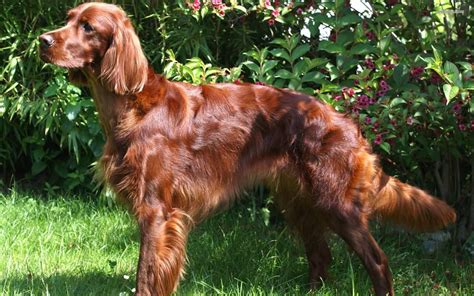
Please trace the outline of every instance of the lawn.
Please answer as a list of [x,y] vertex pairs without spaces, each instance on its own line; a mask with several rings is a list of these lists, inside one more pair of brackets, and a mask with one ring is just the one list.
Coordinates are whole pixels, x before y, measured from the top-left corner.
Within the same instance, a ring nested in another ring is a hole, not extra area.
[[[14,191],[0,196],[0,294],[5,295],[133,295],[134,277],[138,255],[138,240],[137,229],[133,220],[124,210],[118,207],[109,207],[99,202],[85,198],[57,196],[46,198]],[[367,274],[356,257],[352,255],[341,241],[335,237],[331,240],[334,260],[330,278],[323,288],[315,292],[309,292],[307,286],[306,262],[301,246],[281,222],[265,226],[261,217],[253,213],[249,204],[240,204],[229,211],[218,215],[198,226],[189,238],[187,272],[176,295],[367,295],[371,285]],[[472,261],[455,260],[455,254],[451,247],[441,249],[435,254],[428,254],[422,249],[423,236],[402,232],[385,226],[376,230],[376,237],[390,260],[397,295],[473,295],[474,287]]]

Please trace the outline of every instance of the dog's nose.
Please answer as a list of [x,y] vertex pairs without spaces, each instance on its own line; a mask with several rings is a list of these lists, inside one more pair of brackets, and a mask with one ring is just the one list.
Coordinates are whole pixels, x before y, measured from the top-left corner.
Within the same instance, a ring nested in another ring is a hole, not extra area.
[[47,34],[44,34],[39,36],[40,44],[40,46],[44,48],[48,48],[52,46],[54,42],[54,40],[52,36]]

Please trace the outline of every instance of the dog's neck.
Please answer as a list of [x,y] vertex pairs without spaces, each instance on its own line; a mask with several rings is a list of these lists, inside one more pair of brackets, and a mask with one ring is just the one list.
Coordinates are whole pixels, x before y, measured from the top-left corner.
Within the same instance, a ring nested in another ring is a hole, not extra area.
[[112,92],[107,89],[99,83],[91,83],[91,89],[93,97],[102,127],[104,131],[106,138],[113,137],[113,133],[117,126],[123,113],[126,111],[128,102],[130,99],[130,95],[119,95]]
[[148,66],[148,79],[144,86],[142,91],[138,93],[121,95],[114,92],[103,85],[96,75],[90,75],[84,74],[87,78],[87,83],[91,91],[105,136],[109,139],[114,137],[118,126],[125,116],[125,114],[133,108],[137,109],[143,115],[154,105],[155,105],[165,97],[165,89],[166,79],[160,75],[155,74],[152,68]]

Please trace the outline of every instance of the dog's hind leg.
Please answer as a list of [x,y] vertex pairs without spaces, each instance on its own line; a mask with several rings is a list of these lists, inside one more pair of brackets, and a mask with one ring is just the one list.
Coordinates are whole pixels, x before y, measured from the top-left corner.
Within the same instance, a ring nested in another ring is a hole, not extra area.
[[328,269],[332,260],[331,252],[326,240],[325,235],[328,228],[324,221],[324,219],[316,209],[310,198],[302,192],[297,184],[288,184],[289,180],[280,180],[279,186],[273,193],[277,205],[287,222],[301,238],[304,245],[308,263],[309,271],[309,281],[312,289],[320,287],[323,281],[327,280],[328,274]]
[[369,274],[371,278],[375,292],[377,296],[393,295],[392,277],[389,269],[387,257],[374,239],[369,231],[367,221],[362,218],[355,205],[352,205],[350,210],[344,211],[331,211],[333,214],[330,219],[330,228],[336,233],[351,247],[361,260]]

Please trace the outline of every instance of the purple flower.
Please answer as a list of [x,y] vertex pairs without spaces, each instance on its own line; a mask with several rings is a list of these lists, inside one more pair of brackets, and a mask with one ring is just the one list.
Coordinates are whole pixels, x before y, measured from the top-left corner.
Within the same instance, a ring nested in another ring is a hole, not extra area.
[[412,124],[413,126],[414,121],[412,116],[409,116],[406,121],[407,124],[411,126]]
[[296,12],[299,16],[300,15],[302,14],[304,10],[300,7],[296,10]]
[[374,34],[372,31],[370,31],[365,34],[367,38],[371,41],[375,40],[376,38],[375,32]]
[[369,104],[369,99],[367,95],[361,95],[357,98],[358,104],[359,106],[365,108],[363,107],[367,107]]
[[464,131],[466,130],[466,128],[465,124],[461,123],[458,125],[459,130]]
[[385,91],[389,90],[389,86],[387,82],[385,80],[381,80],[379,85],[381,86],[379,87],[383,88],[381,89]]
[[382,135],[381,134],[377,134],[373,142],[376,145],[380,145],[382,143],[383,139]]
[[430,81],[433,84],[440,84],[442,82],[442,78],[441,77],[438,73],[434,72],[431,74]]
[[364,121],[365,124],[370,125],[372,121],[370,117],[367,116]]
[[460,103],[458,102],[456,102],[453,106],[452,108],[455,113],[459,113],[461,111],[462,107]]

